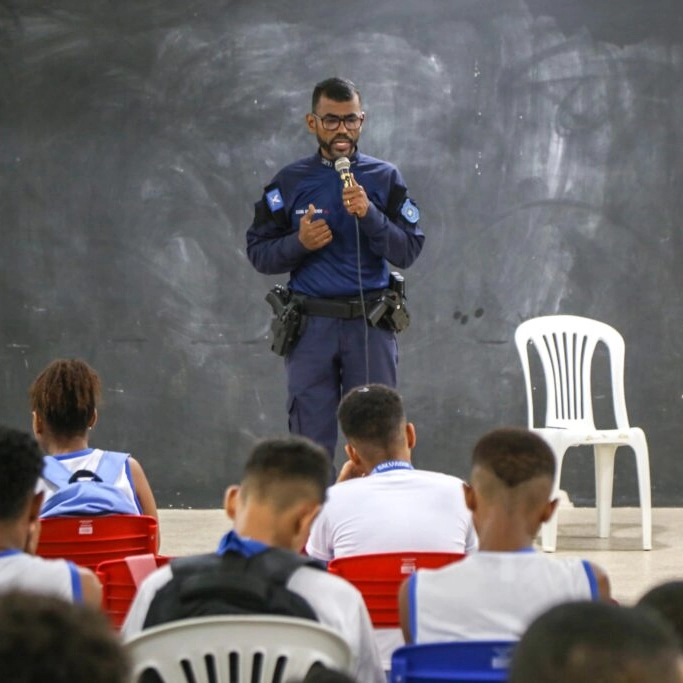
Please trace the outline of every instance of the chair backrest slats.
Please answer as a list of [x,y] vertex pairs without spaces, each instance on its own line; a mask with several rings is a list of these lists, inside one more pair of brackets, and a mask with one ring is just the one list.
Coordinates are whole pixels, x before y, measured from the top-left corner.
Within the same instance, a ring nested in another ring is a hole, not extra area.
[[619,428],[628,428],[623,387],[623,373],[624,345],[623,338],[615,329],[604,323],[577,316],[556,315],[534,318],[519,325],[514,335],[525,378],[529,420],[529,427],[533,427],[533,389],[529,359],[530,346],[534,347],[542,365],[546,388],[545,427],[566,428],[581,425],[590,430],[595,429],[592,401],[591,371],[594,353],[598,343],[604,343],[610,355],[610,369],[615,420]]
[[318,664],[348,672],[352,662],[350,647],[335,630],[310,620],[291,617],[252,615],[248,616],[216,616],[187,619],[144,630],[126,643],[133,661],[133,682],[140,683],[145,672],[151,672],[158,683],[283,683],[288,680],[303,679],[312,666]]

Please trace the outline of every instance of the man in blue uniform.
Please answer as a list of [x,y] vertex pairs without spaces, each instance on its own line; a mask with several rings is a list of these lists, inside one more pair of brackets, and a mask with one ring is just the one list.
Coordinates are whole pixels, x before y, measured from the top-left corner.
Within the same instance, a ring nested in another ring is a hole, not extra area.
[[[337,439],[337,407],[342,395],[358,385],[373,382],[395,387],[398,356],[395,331],[399,326],[390,318],[396,307],[382,305],[390,280],[389,263],[402,268],[410,267],[421,251],[425,236],[418,226],[419,212],[395,166],[358,152],[357,145],[365,118],[358,89],[349,80],[330,78],[314,86],[311,113],[306,115],[307,130],[316,136],[319,147],[315,154],[286,166],[272,180],[255,206],[255,218],[247,233],[247,256],[258,271],[267,274],[291,273],[287,289],[301,300],[301,314],[306,318],[300,337],[285,359],[288,381],[289,431],[306,436],[325,446],[333,458]],[[350,173],[344,182],[334,162],[344,158],[350,160]],[[380,319],[371,313],[387,311]]]

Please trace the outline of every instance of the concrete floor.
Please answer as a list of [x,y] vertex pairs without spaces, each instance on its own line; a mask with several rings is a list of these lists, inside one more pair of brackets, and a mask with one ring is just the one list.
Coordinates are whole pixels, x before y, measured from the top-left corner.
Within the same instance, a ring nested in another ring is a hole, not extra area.
[[[683,508],[661,508],[653,510],[653,548],[650,552],[641,550],[640,510],[636,508],[615,508],[612,513],[611,536],[605,540],[597,538],[595,524],[595,510],[591,508],[560,508],[556,556],[578,556],[601,565],[611,577],[613,596],[622,604],[631,604],[651,587],[667,580],[683,578]],[[214,551],[220,537],[231,527],[223,510],[185,510],[165,509],[159,511],[161,538],[161,553],[174,556]]]

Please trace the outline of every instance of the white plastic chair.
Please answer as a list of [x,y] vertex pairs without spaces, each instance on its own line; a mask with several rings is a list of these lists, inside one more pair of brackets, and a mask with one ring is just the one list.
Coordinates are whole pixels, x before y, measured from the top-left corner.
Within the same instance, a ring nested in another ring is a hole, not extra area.
[[246,616],[216,616],[187,619],[169,623],[145,630],[126,642],[133,661],[133,681],[152,680],[166,683],[280,683],[303,678],[314,663],[348,672],[351,664],[350,647],[341,636],[331,629],[311,620],[277,616],[250,615]]
[[[515,341],[522,365],[526,387],[529,428],[540,435],[549,443],[556,457],[557,468],[552,496],[557,497],[563,459],[568,448],[581,445],[593,445],[595,460],[597,526],[599,538],[606,538],[609,534],[613,487],[614,460],[617,448],[624,445],[630,446],[635,454],[642,519],[643,550],[651,550],[651,498],[648,448],[643,430],[629,425],[624,395],[624,340],[619,332],[605,323],[572,315],[558,315],[534,318],[519,325],[515,333]],[[591,369],[593,354],[598,342],[604,343],[609,351],[615,429],[596,429],[593,415],[591,385]],[[533,343],[541,361],[546,383],[546,418],[544,427],[534,427],[533,391],[528,352],[528,343]],[[556,546],[558,516],[556,512],[541,530],[543,550],[553,552]]]

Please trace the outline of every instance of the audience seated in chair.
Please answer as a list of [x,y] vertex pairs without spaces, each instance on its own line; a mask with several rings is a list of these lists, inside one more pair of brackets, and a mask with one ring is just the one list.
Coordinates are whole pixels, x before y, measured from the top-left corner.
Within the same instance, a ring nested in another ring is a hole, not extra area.
[[40,531],[39,511],[42,503],[43,494],[34,492],[43,466],[43,460],[38,445],[28,434],[0,426],[0,593],[16,590],[25,590],[59,597],[66,600],[75,602],[82,601],[99,607],[101,599],[101,586],[93,572],[65,560],[47,560],[34,556]]
[[[139,462],[127,454],[114,453],[88,447],[88,432],[95,426],[98,416],[97,407],[101,391],[100,379],[96,372],[81,359],[54,360],[36,378],[30,389],[34,433],[47,458],[53,457],[72,474],[80,471],[93,473],[109,459],[120,460],[113,484],[121,493],[121,509],[110,509],[112,513],[138,513],[157,517],[156,503],[148,481]],[[60,487],[43,477],[40,486],[47,503]],[[68,514],[78,514],[79,501],[69,501],[69,506],[74,508]]]
[[555,606],[532,623],[515,648],[509,675],[509,683],[583,683],[591,682],[610,683],[678,683],[683,682],[683,660],[677,640],[669,625],[655,613],[637,608],[627,608],[605,603],[575,602]]
[[22,683],[129,683],[129,659],[124,647],[109,625],[103,614],[91,607],[70,604],[56,597],[20,592],[12,592],[0,596],[0,646],[1,680]]
[[[337,484],[328,490],[328,500],[312,526],[305,551],[311,556],[325,561],[348,556],[406,551],[417,552],[421,551],[463,553],[476,549],[476,538],[470,513],[465,504],[461,479],[440,473],[414,469],[411,463],[411,450],[417,441],[414,424],[407,422],[400,394],[385,385],[371,384],[353,390],[344,397],[338,409],[340,425],[347,442],[345,448],[349,459],[342,469]],[[376,633],[385,669],[389,670],[392,651],[404,643],[399,629],[378,629]]]
[[555,558],[533,550],[532,545],[540,527],[555,511],[557,500],[549,500],[555,473],[555,459],[549,447],[541,438],[527,430],[509,428],[496,430],[481,438],[474,448],[470,484],[464,486],[466,502],[472,514],[479,541],[479,551],[468,556],[461,561],[436,570],[419,570],[402,584],[399,594],[401,622],[406,642],[420,643],[453,640],[502,640],[519,638],[532,620],[553,605],[569,601],[610,598],[609,582],[604,572],[593,564],[574,558]]
[[394,389],[379,384],[372,384],[354,389],[343,398],[338,410],[340,425],[347,442],[345,448],[349,459],[342,469],[337,485],[329,489],[327,502],[312,526],[306,550],[309,555],[325,561],[340,557],[400,551],[467,552],[476,549],[476,539],[470,513],[465,504],[461,479],[441,473],[414,469],[411,463],[411,450],[416,442],[415,426],[406,420],[401,397]]
[[637,607],[644,607],[655,611],[669,623],[673,628],[677,636],[682,652],[683,650],[683,581],[671,581],[658,585],[651,589],[642,596],[637,603]]
[[[180,558],[153,573],[141,584],[123,627],[124,637],[131,637],[143,629],[167,621],[210,613],[235,613],[228,597],[222,606],[216,604],[215,594],[192,595],[188,585],[209,582],[224,584],[229,581],[239,599],[240,586],[244,584],[244,595],[255,577],[249,574],[249,562],[266,574],[264,556],[284,559],[295,566],[284,587],[309,606],[319,622],[336,629],[349,644],[354,661],[353,672],[361,681],[381,683],[385,680],[372,632],[371,622],[361,596],[355,588],[342,579],[328,574],[312,559],[297,555],[309,533],[311,524],[324,502],[330,475],[330,460],[325,450],[302,436],[283,439],[270,439],[257,444],[247,461],[241,485],[228,487],[225,500],[226,510],[235,528],[222,539],[216,554],[192,559]],[[241,564],[246,566],[241,570],[223,568],[224,560],[227,567],[235,567],[235,556],[246,558]]]

